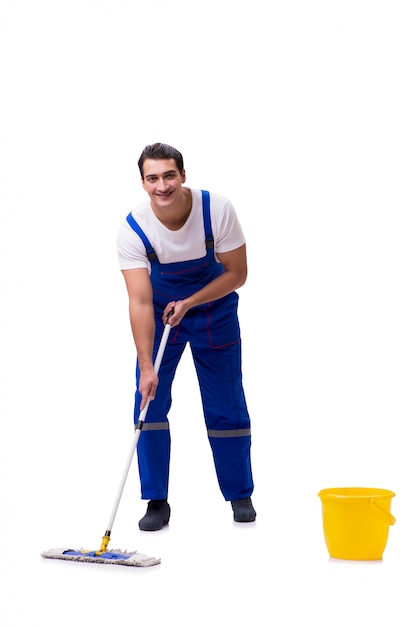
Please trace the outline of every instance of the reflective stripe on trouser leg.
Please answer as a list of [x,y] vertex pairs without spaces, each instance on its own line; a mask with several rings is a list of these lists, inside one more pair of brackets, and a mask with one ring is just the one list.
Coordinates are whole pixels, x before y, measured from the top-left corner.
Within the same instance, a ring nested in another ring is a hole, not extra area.
[[[226,500],[233,500],[250,496],[254,489],[252,474],[250,453],[251,441],[250,420],[246,404],[241,375],[241,343],[237,342],[232,345],[219,348],[212,348],[192,346],[192,352],[200,385],[206,425],[220,488]],[[213,384],[213,375],[216,371],[216,385]]]

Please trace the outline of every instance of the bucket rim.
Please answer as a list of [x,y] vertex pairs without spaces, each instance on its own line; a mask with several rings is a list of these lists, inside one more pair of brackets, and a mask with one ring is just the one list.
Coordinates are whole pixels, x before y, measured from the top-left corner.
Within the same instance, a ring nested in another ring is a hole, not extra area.
[[370,499],[394,497],[397,495],[392,491],[387,489],[366,487],[335,487],[320,490],[318,494],[320,498],[326,497],[346,499]]

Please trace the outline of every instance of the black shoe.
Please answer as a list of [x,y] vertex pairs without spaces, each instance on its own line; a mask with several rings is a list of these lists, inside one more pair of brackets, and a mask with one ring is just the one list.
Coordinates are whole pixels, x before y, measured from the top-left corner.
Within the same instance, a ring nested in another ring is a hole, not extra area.
[[255,521],[256,516],[256,512],[253,507],[252,502],[250,496],[245,498],[239,499],[231,501],[232,508],[234,513],[234,521],[239,522],[251,522]]
[[150,500],[148,504],[146,515],[139,521],[139,529],[145,531],[153,531],[160,530],[163,526],[168,524],[170,517],[170,507],[167,500]]

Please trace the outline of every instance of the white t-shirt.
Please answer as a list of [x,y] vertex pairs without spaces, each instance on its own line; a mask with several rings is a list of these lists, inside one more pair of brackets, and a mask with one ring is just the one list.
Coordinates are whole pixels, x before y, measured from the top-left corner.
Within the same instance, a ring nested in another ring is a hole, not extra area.
[[[178,230],[170,230],[161,223],[152,211],[149,199],[132,211],[132,215],[142,229],[152,245],[161,264],[198,259],[206,256],[205,240],[201,190],[191,189],[192,197],[192,208],[186,223]],[[226,198],[216,194],[210,193],[210,212],[215,254],[232,251],[245,244],[245,238],[232,203]],[[150,269],[150,264],[142,241],[125,219],[119,228],[117,238],[117,252],[121,270],[129,269],[146,268]]]

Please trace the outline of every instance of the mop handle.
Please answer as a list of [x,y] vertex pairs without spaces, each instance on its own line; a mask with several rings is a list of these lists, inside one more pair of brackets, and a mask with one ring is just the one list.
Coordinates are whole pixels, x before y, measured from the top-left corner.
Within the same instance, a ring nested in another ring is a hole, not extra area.
[[[150,400],[149,397],[144,408],[140,413],[137,425],[135,429],[135,434],[119,488],[114,506],[112,511],[105,536],[110,537],[110,535],[120,502],[134,454],[136,450],[139,437],[141,432],[141,428],[148,410]],[[157,375],[158,373],[171,328],[171,326],[168,321],[165,326],[163,334],[157,353],[154,364],[154,370]],[[170,312],[169,317],[173,314]]]

